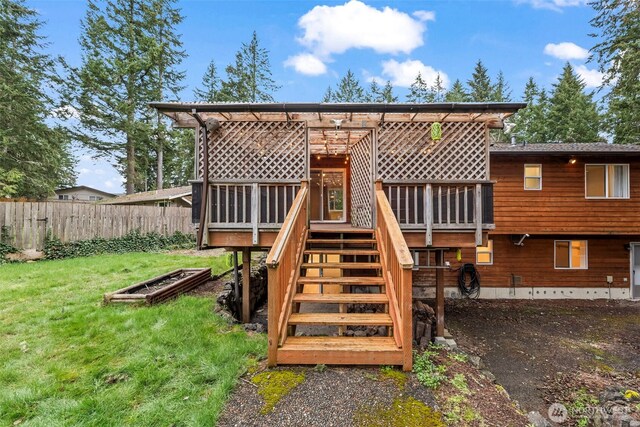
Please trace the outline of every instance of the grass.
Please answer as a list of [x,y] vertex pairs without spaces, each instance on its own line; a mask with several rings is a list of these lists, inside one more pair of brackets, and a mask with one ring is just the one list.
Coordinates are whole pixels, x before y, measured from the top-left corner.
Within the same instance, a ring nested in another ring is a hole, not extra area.
[[137,307],[117,305],[101,306],[102,294],[181,267],[212,267],[214,273],[223,271],[225,262],[222,258],[193,257],[146,253],[113,255],[0,266],[0,425],[62,426],[157,425],[214,425],[224,402],[235,383],[252,359],[262,357],[266,351],[266,340],[260,335],[250,337],[238,327],[230,326],[212,311],[213,300],[186,296],[155,307]]

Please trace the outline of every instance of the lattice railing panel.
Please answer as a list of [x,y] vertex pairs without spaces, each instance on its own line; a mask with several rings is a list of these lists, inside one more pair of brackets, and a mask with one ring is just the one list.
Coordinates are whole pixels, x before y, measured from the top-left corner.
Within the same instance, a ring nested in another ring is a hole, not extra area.
[[373,189],[372,159],[373,155],[372,150],[372,138],[370,133],[352,146],[350,153],[351,163],[351,186],[352,210],[351,217],[352,225],[356,227],[368,228],[372,228],[372,211]]
[[431,147],[431,123],[421,122],[412,123],[402,122],[385,122],[380,127],[378,135],[378,178],[386,181],[391,180],[484,180],[488,178],[485,139],[485,124],[477,122],[442,122],[442,139]]
[[[216,181],[249,181],[254,182],[300,180],[304,178],[306,168],[305,125],[301,122],[242,122],[223,122],[218,130],[209,133],[209,179]],[[203,164],[202,156],[200,156],[199,163],[200,176],[202,176]],[[201,138],[199,146],[204,147]]]

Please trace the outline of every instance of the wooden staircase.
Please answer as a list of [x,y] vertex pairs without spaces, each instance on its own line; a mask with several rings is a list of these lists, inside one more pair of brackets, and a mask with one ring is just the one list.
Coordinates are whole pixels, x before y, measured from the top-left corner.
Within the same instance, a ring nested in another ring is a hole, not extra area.
[[[267,258],[269,269],[269,331],[269,365],[292,364],[401,365],[406,371],[412,368],[411,303],[411,275],[412,259],[383,190],[375,191],[378,198],[378,225],[376,229],[335,228],[309,229],[306,214],[307,187],[304,183]],[[363,330],[372,327],[378,332],[375,336],[366,336]],[[355,305],[364,308],[365,312],[352,312]]]
[[[403,353],[393,338],[394,323],[389,313],[389,299],[385,290],[386,281],[382,276],[382,267],[374,231],[370,229],[315,230],[311,228],[303,253],[304,261],[301,265],[289,315],[286,320],[287,334],[278,350],[277,364],[312,364],[403,365]],[[355,326],[374,327],[384,326],[388,336],[362,337],[346,336],[346,328]],[[373,313],[348,313],[348,309],[356,304],[368,308],[384,306],[384,311]],[[304,328],[303,337],[299,331]]]

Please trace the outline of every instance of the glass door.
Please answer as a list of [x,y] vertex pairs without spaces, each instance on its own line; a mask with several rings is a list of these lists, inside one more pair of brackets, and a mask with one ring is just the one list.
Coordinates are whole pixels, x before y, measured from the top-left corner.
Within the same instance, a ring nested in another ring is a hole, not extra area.
[[335,222],[342,222],[346,221],[345,184],[345,171],[336,169],[319,169],[310,171],[310,218],[312,221]]
[[631,281],[631,294],[632,298],[640,298],[640,244],[631,244]]

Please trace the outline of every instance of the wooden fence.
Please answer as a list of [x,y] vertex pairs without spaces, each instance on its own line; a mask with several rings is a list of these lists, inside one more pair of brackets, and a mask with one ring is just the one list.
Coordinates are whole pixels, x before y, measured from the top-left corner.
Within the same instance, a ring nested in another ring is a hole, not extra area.
[[96,237],[109,238],[119,237],[137,229],[142,233],[156,232],[165,235],[171,235],[178,231],[187,234],[194,233],[194,228],[191,221],[191,209],[180,207],[166,207],[123,205],[109,205],[85,203],[46,201],[48,202],[0,202],[0,237],[2,241],[19,249],[33,249],[42,250],[46,234],[48,230],[63,242],[91,239]]

